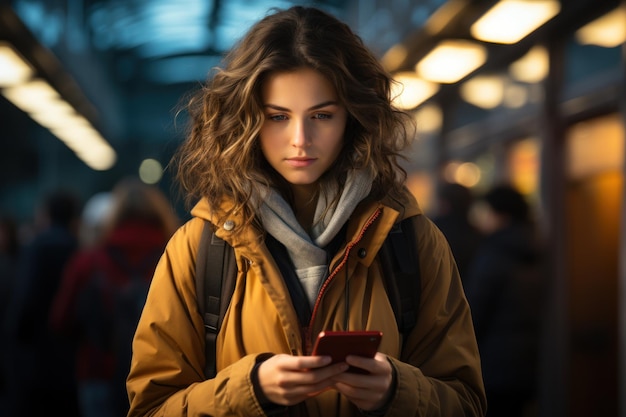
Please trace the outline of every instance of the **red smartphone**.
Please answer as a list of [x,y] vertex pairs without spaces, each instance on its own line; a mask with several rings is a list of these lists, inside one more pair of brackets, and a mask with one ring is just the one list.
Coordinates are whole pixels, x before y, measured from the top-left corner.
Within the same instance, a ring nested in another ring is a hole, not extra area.
[[[331,356],[332,363],[343,362],[347,355],[355,355],[373,358],[378,350],[382,337],[382,331],[323,331],[319,333],[314,346],[312,356]],[[368,372],[358,368],[350,367],[349,372],[366,373]]]

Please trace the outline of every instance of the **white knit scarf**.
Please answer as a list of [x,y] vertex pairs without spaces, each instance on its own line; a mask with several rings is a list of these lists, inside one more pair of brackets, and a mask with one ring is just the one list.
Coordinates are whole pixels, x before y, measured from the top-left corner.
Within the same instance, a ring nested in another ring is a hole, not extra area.
[[[328,272],[328,259],[323,247],[330,243],[343,226],[359,202],[368,195],[371,189],[373,176],[369,171],[351,171],[343,188],[337,205],[334,209],[330,208],[322,220],[315,222],[310,236],[298,222],[291,206],[274,189],[265,189],[260,210],[260,217],[267,232],[284,245],[296,269],[296,273],[303,287],[311,306],[315,303],[320,288]],[[318,198],[314,219],[319,219],[325,211],[329,203],[337,194],[338,190],[332,190],[328,194],[328,200],[322,195]]]

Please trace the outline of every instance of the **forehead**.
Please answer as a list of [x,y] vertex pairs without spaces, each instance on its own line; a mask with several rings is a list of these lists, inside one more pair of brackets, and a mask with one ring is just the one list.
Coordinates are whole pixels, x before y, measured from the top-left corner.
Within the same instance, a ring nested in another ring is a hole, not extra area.
[[327,100],[337,100],[337,94],[334,85],[320,72],[310,68],[301,68],[291,71],[270,73],[265,79],[262,84],[262,98],[264,102],[280,99],[292,99],[299,100],[308,98],[314,100],[320,99]]

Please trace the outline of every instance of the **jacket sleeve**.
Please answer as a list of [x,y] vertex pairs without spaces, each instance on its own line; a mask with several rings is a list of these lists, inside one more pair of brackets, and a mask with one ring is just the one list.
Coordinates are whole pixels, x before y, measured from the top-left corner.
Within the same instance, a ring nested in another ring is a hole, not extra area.
[[264,416],[255,394],[250,378],[251,371],[256,361],[256,355],[247,356],[219,372],[214,379],[205,380],[203,372],[205,362],[204,353],[204,326],[196,305],[194,273],[196,252],[201,229],[201,220],[193,219],[182,227],[174,234],[156,268],[144,309],[133,340],[133,356],[127,386],[130,404],[129,416],[229,416],[233,415]]
[[486,399],[482,378],[479,355],[470,312],[455,262],[444,236],[426,216],[420,216],[416,230],[421,271],[422,289],[417,324],[406,340],[400,360],[390,359],[397,373],[398,383],[395,396],[387,415],[392,416],[484,416],[486,409]]

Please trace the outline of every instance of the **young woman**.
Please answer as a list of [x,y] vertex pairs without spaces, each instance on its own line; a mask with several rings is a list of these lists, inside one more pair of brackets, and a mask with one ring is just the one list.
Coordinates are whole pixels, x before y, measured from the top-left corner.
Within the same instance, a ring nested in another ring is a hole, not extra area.
[[[455,263],[444,237],[422,213],[413,197],[403,186],[405,174],[396,160],[411,138],[407,115],[393,108],[390,98],[390,77],[350,28],[326,13],[313,8],[296,7],[272,13],[256,24],[226,58],[224,65],[190,103],[192,130],[177,154],[178,177],[193,206],[191,219],[174,235],[156,269],[148,299],[133,342],[134,356],[127,384],[131,406],[129,416],[253,416],[276,415],[303,416],[482,416],[486,407],[478,353],[470,314]],[[233,246],[238,268],[236,287],[217,339],[216,377],[205,379],[204,322],[198,311],[194,282],[195,260],[204,221],[210,221],[217,235]],[[403,342],[384,285],[378,251],[394,224],[410,216],[417,216],[413,232],[418,243],[422,289],[417,324]],[[375,358],[348,356],[346,362],[329,365],[330,357],[311,355],[311,344],[322,330],[380,330],[384,337]],[[346,372],[349,365],[368,371],[366,375]]]

